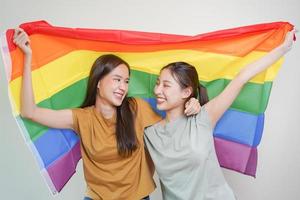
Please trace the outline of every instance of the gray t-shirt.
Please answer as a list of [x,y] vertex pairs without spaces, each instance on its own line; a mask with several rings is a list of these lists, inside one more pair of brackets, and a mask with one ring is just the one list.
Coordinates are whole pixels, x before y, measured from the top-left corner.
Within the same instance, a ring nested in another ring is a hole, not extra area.
[[144,139],[153,161],[160,180],[164,200],[235,200],[233,192],[226,182],[217,159],[214,146],[213,135],[213,129],[211,125],[210,120],[204,106],[197,115],[189,117],[182,116],[174,121],[168,123],[164,126],[159,123],[147,128],[145,131]]

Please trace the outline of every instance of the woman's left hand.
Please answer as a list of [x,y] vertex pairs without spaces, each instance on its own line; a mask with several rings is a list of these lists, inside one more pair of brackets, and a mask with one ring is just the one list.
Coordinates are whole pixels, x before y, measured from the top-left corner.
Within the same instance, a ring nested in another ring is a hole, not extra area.
[[200,101],[199,103],[198,99],[194,98],[191,98],[187,103],[186,101],[184,113],[187,116],[189,116],[197,114],[200,112],[201,108]]
[[294,43],[294,39],[296,31],[296,29],[293,29],[293,30],[289,32],[286,34],[284,42],[282,44],[283,47],[285,52],[287,52],[292,49],[293,43]]

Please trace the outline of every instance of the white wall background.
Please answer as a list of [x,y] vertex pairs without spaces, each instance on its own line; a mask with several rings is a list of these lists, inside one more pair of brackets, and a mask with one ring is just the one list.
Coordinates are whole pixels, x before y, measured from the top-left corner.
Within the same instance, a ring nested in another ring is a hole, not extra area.
[[[249,1],[235,0],[218,1],[214,0],[207,1],[195,0],[154,0],[150,1],[132,0],[112,0],[108,1],[100,0],[50,0],[46,1],[36,0],[19,1],[15,0],[0,0],[0,31],[15,27],[21,23],[43,19],[54,25],[72,27],[103,28],[122,29],[190,35],[228,28],[258,23],[277,21],[288,21],[300,28],[300,0],[253,0]],[[291,52],[286,56],[286,60],[274,84],[266,115],[264,135],[259,148],[259,159],[256,179],[233,172],[224,169],[226,178],[240,200],[265,200],[300,199],[300,149],[299,145],[300,139],[299,129],[300,117],[300,108],[299,104],[300,94],[300,70],[299,65],[300,49],[298,41]],[[10,105],[8,99],[7,83],[4,79],[3,61],[0,60],[0,190],[0,199],[49,200],[55,199],[68,200],[79,200],[83,198],[85,187],[81,161],[77,168],[77,172],[59,195],[53,198],[38,171],[38,167],[23,139],[10,112]],[[151,196],[153,200],[161,200],[160,191],[156,190]]]

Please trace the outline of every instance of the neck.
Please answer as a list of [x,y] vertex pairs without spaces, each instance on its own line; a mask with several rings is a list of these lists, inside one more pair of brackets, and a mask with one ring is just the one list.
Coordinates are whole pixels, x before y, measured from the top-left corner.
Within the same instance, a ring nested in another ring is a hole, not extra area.
[[105,119],[109,119],[113,117],[115,115],[116,111],[116,107],[110,103],[106,100],[98,96],[96,99],[96,102],[95,107],[98,112],[102,114],[102,115]]
[[166,119],[165,117],[166,122],[170,122],[175,120],[180,117],[184,115],[184,105],[180,106],[179,106],[170,110],[166,111]]

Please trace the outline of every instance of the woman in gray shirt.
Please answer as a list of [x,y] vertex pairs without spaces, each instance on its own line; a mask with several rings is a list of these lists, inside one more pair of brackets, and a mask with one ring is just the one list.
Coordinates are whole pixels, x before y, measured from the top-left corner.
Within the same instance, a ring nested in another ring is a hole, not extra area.
[[[161,183],[162,192],[164,200],[232,200],[236,198],[228,185],[223,175],[216,156],[213,139],[213,130],[216,123],[224,113],[230,106],[239,93],[246,82],[275,62],[289,50],[291,49],[293,42],[294,31],[288,33],[284,42],[264,57],[243,68],[240,72],[220,94],[208,102],[206,91],[201,85],[199,85],[197,72],[193,66],[183,62],[172,63],[162,68],[154,90],[157,100],[157,109],[166,111],[166,118],[145,130],[145,142],[153,161]],[[202,107],[200,112],[196,115],[188,117],[184,116],[184,104],[192,97],[199,97]]]

